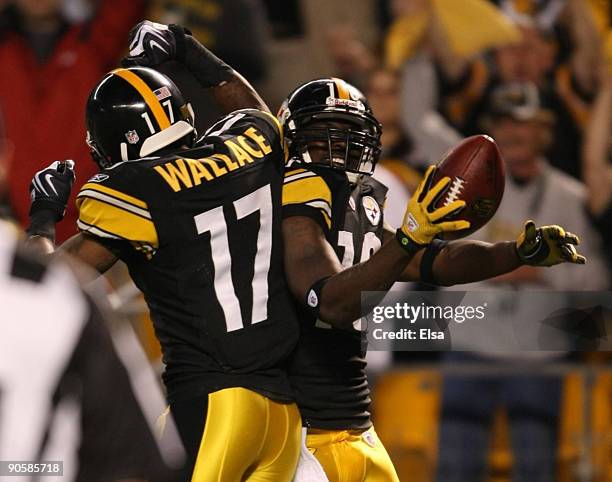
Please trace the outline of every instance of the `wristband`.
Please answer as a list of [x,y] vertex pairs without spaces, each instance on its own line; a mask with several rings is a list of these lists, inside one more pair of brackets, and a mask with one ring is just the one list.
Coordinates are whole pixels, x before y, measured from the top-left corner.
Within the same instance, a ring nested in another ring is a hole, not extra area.
[[185,62],[186,50],[186,35],[191,35],[191,32],[187,29],[181,26],[175,24],[171,24],[167,26],[174,36],[176,53],[175,51],[175,59],[183,64]]
[[30,225],[25,232],[30,236],[42,236],[49,239],[53,242],[55,242],[55,220],[56,212],[49,209],[42,209],[33,213],[30,217]]
[[434,285],[438,285],[433,272],[433,264],[435,259],[441,250],[446,246],[447,242],[439,239],[434,239],[430,245],[428,245],[423,254],[420,265],[420,278],[423,283]]
[[321,297],[323,288],[331,276],[327,276],[315,282],[308,291],[305,300],[305,305],[312,314],[318,319],[321,302]]
[[421,245],[417,243],[404,233],[401,228],[396,230],[396,238],[401,247],[409,254],[412,255],[421,249],[422,249],[427,245]]

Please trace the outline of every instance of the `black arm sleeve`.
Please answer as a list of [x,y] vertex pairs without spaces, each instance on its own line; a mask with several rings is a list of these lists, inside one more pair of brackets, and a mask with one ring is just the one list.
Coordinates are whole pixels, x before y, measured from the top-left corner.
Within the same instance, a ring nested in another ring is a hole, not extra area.
[[232,79],[234,71],[230,66],[217,57],[192,36],[187,34],[182,26],[175,25],[168,26],[174,34],[177,44],[178,60],[183,63],[203,87],[207,88],[217,86]]

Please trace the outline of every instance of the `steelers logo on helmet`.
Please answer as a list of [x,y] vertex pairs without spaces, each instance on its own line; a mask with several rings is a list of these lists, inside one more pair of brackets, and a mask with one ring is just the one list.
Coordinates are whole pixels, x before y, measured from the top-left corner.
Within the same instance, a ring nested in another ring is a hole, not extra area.
[[284,102],[278,115],[280,121],[283,126],[290,159],[297,159],[301,162],[320,164],[349,173],[362,174],[371,174],[379,158],[381,147],[380,140],[382,129],[380,124],[373,115],[372,111],[364,95],[355,87],[341,79],[333,78],[324,78],[305,83],[292,92]]
[[101,168],[109,168],[119,162],[138,159],[155,154],[179,144],[188,148],[193,146],[196,138],[193,109],[184,99],[176,85],[166,76],[152,69],[144,67],[118,68],[106,75],[95,87],[89,97],[86,109],[87,137],[86,141],[92,151],[92,156]]

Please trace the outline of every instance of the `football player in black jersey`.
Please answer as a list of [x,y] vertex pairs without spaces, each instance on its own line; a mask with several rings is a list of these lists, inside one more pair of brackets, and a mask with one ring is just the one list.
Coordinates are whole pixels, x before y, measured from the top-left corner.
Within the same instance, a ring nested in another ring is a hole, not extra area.
[[[172,412],[194,467],[192,481],[291,481],[300,451],[301,424],[286,372],[286,359],[294,348],[299,332],[293,304],[283,273],[281,200],[285,162],[282,129],[261,98],[240,75],[213,55],[181,27],[142,22],[132,30],[129,63],[142,66],[114,69],[95,86],[87,102],[87,140],[100,172],[84,184],[77,197],[79,233],[60,247],[103,273],[119,259],[125,262],[134,281],[144,294],[163,352],[165,366],[164,379]],[[51,252],[53,248],[53,223],[61,219],[74,177],[71,162],[54,163],[33,178],[30,241]],[[216,123],[198,140],[194,127],[194,112],[171,80],[150,67],[168,60],[177,60],[183,63],[229,114]]]
[[431,212],[431,203],[450,181],[447,177],[434,186],[429,186],[435,167],[429,168],[423,181],[409,202],[403,224],[396,233],[384,224],[383,215],[386,187],[371,177],[380,151],[381,128],[361,92],[341,79],[328,78],[308,82],[292,92],[283,104],[278,114],[285,133],[289,156],[283,192],[283,230],[285,245],[285,269],[289,285],[298,303],[301,333],[290,371],[290,378],[308,435],[307,444],[332,482],[377,482],[398,480],[392,464],[373,428],[370,418],[370,393],[365,371],[366,336],[356,321],[361,317],[361,291],[386,291],[396,281],[423,281],[433,284],[447,285],[477,281],[511,271],[523,265],[549,266],[564,262],[584,263],[585,259],[574,250],[579,239],[556,225],[537,228],[529,221],[517,241],[492,244],[464,240],[445,243],[435,236],[469,226],[466,222],[447,222],[443,217],[465,205],[461,200]]

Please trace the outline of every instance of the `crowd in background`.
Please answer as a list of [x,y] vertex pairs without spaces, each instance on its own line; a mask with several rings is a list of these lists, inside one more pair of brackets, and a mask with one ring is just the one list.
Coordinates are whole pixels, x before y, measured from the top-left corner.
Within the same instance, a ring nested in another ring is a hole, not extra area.
[[[464,137],[484,132],[495,138],[506,161],[507,181],[504,199],[496,217],[473,237],[491,242],[515,238],[528,218],[539,224],[560,224],[581,236],[588,265],[581,267],[568,265],[547,271],[526,267],[483,285],[487,288],[546,290],[610,290],[612,269],[612,59],[611,0],[353,0],[372,3],[378,16],[371,19],[379,36],[375,42],[366,41],[355,26],[341,19],[327,31],[325,40],[332,70],[312,72],[311,78],[326,75],[341,77],[363,90],[383,128],[381,160],[376,175],[391,187],[385,215],[391,224],[399,224],[407,200],[427,165],[438,160]],[[90,89],[105,72],[115,67],[125,52],[128,29],[142,18],[186,25],[204,43],[258,86],[269,81],[270,44],[310,35],[299,15],[307,1],[243,0],[98,0],[0,0],[0,115],[5,136],[0,136],[0,203],[3,216],[12,216],[25,225],[28,212],[28,185],[33,174],[54,159],[75,159],[78,187],[97,170],[85,145],[84,108]],[[440,467],[440,481],[469,480],[485,463],[491,408],[502,399],[518,429],[512,432],[516,463],[522,471],[513,480],[552,481],[561,385],[532,377],[521,380],[518,390],[503,384],[477,384],[471,379],[446,387],[440,445],[446,455]],[[174,79],[194,105],[199,129],[202,133],[218,113],[187,73]],[[76,214],[73,201],[57,233],[60,241],[75,232]],[[284,95],[296,86],[273,79]],[[477,394],[484,405],[469,401],[469,394]],[[523,399],[507,396],[520,390]],[[539,360],[545,364],[564,355]],[[470,361],[488,359],[476,354]]]

